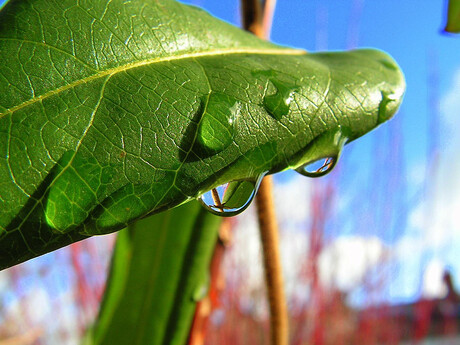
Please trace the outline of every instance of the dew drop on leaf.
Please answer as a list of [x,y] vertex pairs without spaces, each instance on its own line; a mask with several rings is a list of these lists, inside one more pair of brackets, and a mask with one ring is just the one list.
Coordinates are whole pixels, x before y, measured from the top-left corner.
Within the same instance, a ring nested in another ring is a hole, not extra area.
[[398,70],[398,67],[395,62],[387,58],[383,58],[381,59],[377,60],[381,62],[383,66],[391,70],[396,71]]
[[204,207],[211,213],[221,216],[234,216],[244,211],[251,203],[259,187],[263,177],[266,174],[263,174],[256,179],[252,180],[248,179],[229,182],[215,188],[205,193],[199,197],[199,200]]
[[203,112],[198,127],[196,142],[200,147],[201,150],[205,150],[206,153],[216,153],[222,151],[232,143],[234,135],[234,127],[241,110],[241,103],[234,98],[225,94],[214,92],[202,99],[203,105]]
[[382,92],[381,95],[382,95],[382,99],[379,105],[378,110],[378,123],[380,124],[388,120],[391,116],[391,112],[388,111],[388,105],[398,99],[396,95],[386,92]]
[[290,104],[294,98],[294,94],[298,89],[295,85],[287,84],[289,83],[282,82],[271,77],[270,80],[276,89],[276,93],[271,95],[266,95],[263,100],[263,104],[268,113],[273,117],[278,120],[289,113]]
[[305,176],[310,177],[318,177],[323,176],[327,174],[332,171],[338,160],[337,156],[331,157],[322,158],[310,163],[308,163],[296,169],[296,171]]
[[266,78],[273,86],[275,90],[276,90],[274,94],[265,95],[263,101],[263,106],[271,116],[278,120],[289,113],[290,104],[294,98],[294,94],[299,88],[295,85],[291,83],[277,79],[276,77],[278,73],[273,70],[257,70],[250,73],[255,77],[262,78]]

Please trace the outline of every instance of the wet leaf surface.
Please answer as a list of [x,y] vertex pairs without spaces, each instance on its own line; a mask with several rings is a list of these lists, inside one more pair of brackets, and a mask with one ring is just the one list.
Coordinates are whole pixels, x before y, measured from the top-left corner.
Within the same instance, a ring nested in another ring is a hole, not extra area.
[[89,236],[117,231],[140,217],[174,207],[228,182],[239,180],[256,180],[258,176],[300,166],[317,159],[319,149],[329,150],[327,143],[310,151],[311,143],[328,131],[340,129],[346,134],[349,143],[390,118],[398,108],[404,91],[404,79],[396,63],[385,53],[374,50],[311,54],[270,44],[210,16],[201,10],[171,1],[66,1],[54,4],[46,0],[10,1],[0,13],[0,267],[7,267]]

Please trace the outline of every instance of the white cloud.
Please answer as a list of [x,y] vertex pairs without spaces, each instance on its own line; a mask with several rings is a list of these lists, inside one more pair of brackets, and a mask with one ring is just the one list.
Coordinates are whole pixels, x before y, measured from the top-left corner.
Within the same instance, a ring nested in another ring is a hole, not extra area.
[[[410,272],[404,269],[404,274],[411,274],[410,280],[413,285],[411,290],[417,290],[420,286],[425,297],[439,297],[443,292],[443,284],[440,277],[446,266],[460,273],[459,257],[451,253],[457,253],[460,243],[460,162],[457,158],[460,151],[460,136],[458,132],[460,128],[460,67],[453,76],[453,80],[449,90],[441,100],[440,107],[441,146],[438,157],[431,157],[432,161],[429,167],[421,165],[411,169],[408,179],[409,184],[423,176],[425,186],[423,197],[420,202],[413,207],[408,216],[408,224],[404,234],[393,247],[392,254],[394,261],[402,269],[410,261],[417,264],[420,269],[416,272]],[[421,283],[418,275],[421,271],[425,272]],[[428,171],[429,175],[424,174]]]
[[[460,263],[458,253],[460,246],[460,181],[459,177],[460,167],[458,162],[441,159],[436,167],[437,171],[427,185],[425,196],[412,210],[409,215],[408,224],[404,234],[392,248],[392,258],[397,267],[398,277],[404,281],[410,294],[405,294],[399,289],[394,289],[395,298],[407,297],[416,298],[419,293],[429,298],[441,297],[444,290],[440,276],[447,266],[455,275],[460,273]],[[423,272],[423,278],[419,275]]]
[[427,170],[427,160],[423,160],[413,163],[407,167],[407,175],[406,180],[410,189],[409,192],[413,194],[420,190],[423,186],[425,182]]
[[[310,209],[311,182],[299,174],[293,174],[283,182],[275,184],[274,189],[275,203],[280,233],[280,247],[286,293],[287,296],[301,295],[306,298],[306,290],[305,282],[299,281],[302,268],[308,256],[308,222],[311,213]],[[224,265],[228,279],[227,284],[237,283],[243,309],[260,317],[267,313],[264,293],[265,287],[261,247],[255,205],[251,205],[246,211],[231,220],[234,224],[232,244],[225,257]]]
[[455,145],[453,146],[459,147],[459,139],[458,130],[460,127],[460,67],[455,73],[453,79],[452,85],[449,91],[441,100],[440,106],[442,125],[442,130],[444,135],[440,136],[444,139],[447,139],[445,144]]
[[309,219],[311,215],[310,198],[311,200],[312,181],[304,176],[297,173],[287,172],[284,174],[291,174],[288,182],[279,183],[275,184],[274,189],[275,204],[280,225],[283,225],[284,230],[288,226],[295,226]]
[[[424,197],[420,203],[413,208],[409,215],[408,222],[408,230],[404,236],[400,240],[397,246],[401,247],[399,250],[410,252],[406,247],[412,247],[412,250],[422,251],[431,249],[434,250],[440,250],[445,246],[451,244],[453,240],[460,237],[460,161],[451,158],[451,156],[445,155],[439,158],[432,168],[433,173],[426,182],[426,191]],[[460,145],[457,150],[460,151]]]
[[44,288],[33,288],[30,292],[26,297],[24,304],[27,309],[26,315],[30,318],[32,324],[37,324],[42,323],[45,319],[51,315],[51,302],[49,296],[47,292]]
[[328,246],[324,248],[320,255],[318,262],[321,282],[325,287],[337,288],[343,291],[349,291],[359,286],[364,280],[367,272],[385,259],[386,248],[382,242],[376,237],[371,237],[367,238],[356,236],[347,236],[345,237],[339,237],[332,243]]
[[[415,250],[419,252],[432,249],[440,249],[456,238],[460,238],[460,180],[460,161],[456,158],[460,150],[460,136],[458,132],[460,128],[460,67],[454,75],[452,84],[449,90],[441,100],[440,106],[441,116],[441,138],[446,139],[443,144],[441,154],[437,157],[431,157],[435,159],[429,168],[431,176],[424,176],[426,185],[424,197],[420,203],[414,207],[409,215],[409,231],[402,237],[397,246],[401,254]],[[416,171],[423,175],[427,171],[426,167],[417,167]],[[413,168],[409,181],[418,176]]]
[[444,263],[440,260],[435,258],[430,261],[426,267],[424,273],[423,278],[422,295],[427,298],[440,298],[444,297],[447,293],[447,288],[443,281],[443,276],[445,271],[445,267]]
[[[280,230],[280,245],[282,253],[283,264],[286,269],[286,274],[290,276],[293,268],[292,262],[297,262],[298,258],[293,259],[292,256],[304,255],[307,249],[306,247],[307,235],[305,234],[307,222],[310,215],[310,209],[309,200],[311,186],[304,177],[300,175],[294,175],[286,182],[275,184],[274,191],[276,211]],[[255,278],[264,275],[260,264],[248,265],[248,256],[255,260],[260,260],[261,249],[257,218],[255,211],[255,205],[251,205],[247,210],[234,219],[234,232],[233,247],[237,248],[232,255],[232,259],[235,264],[244,268],[247,273]]]
[[[311,198],[311,182],[300,176],[294,176],[290,179],[275,186],[275,200],[280,228],[280,243],[284,278],[287,296],[296,296],[301,299],[308,299],[309,280],[302,272],[308,259],[309,233],[308,229],[311,212],[310,202]],[[376,237],[343,236],[336,239],[331,243],[323,248],[318,260],[318,266],[320,281],[326,287],[349,291],[358,286],[370,270],[385,259],[388,251],[384,244]],[[264,279],[261,252],[260,239],[254,205],[236,218],[232,248],[226,258],[225,268],[230,281],[235,278],[240,281],[240,296],[249,296],[252,302],[246,305],[246,309],[250,309],[255,313],[260,313],[259,307],[262,302],[254,300],[264,288]],[[229,277],[230,272],[235,272],[238,276]]]

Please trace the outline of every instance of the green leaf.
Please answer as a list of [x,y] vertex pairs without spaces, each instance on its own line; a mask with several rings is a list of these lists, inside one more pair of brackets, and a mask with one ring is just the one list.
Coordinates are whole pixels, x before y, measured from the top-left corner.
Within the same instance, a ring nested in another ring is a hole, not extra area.
[[460,1],[458,0],[449,0],[449,4],[447,12],[447,21],[446,26],[444,29],[445,31],[453,33],[459,33],[460,31]]
[[138,218],[177,206],[229,181],[256,180],[259,175],[298,167],[315,158],[318,150],[308,151],[312,143],[329,131],[342,131],[351,142],[391,117],[398,108],[405,88],[403,76],[395,62],[385,53],[374,50],[312,54],[276,46],[209,16],[201,10],[172,1],[60,1],[10,1],[0,13],[0,268],[7,267],[89,236],[117,231]]
[[119,233],[112,262],[110,276],[98,319],[88,337],[91,344],[177,344],[181,345],[186,343],[197,302],[206,295],[209,282],[209,266],[216,241],[221,218],[210,214],[195,201],[182,206],[139,221]]

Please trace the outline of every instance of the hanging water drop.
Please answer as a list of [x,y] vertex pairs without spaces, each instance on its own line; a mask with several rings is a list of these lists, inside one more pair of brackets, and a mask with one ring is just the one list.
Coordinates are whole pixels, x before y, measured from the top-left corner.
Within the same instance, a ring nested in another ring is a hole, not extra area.
[[232,97],[221,93],[213,92],[208,96],[204,97],[202,100],[203,113],[200,119],[196,140],[197,150],[202,157],[210,154],[214,154],[223,150],[232,143],[233,139],[235,122],[241,110],[241,103]]
[[343,147],[348,140],[347,129],[340,126],[337,128],[329,130],[323,133],[310,142],[305,153],[299,161],[298,160],[294,166],[298,166],[295,170],[301,174],[308,177],[319,177],[328,174],[335,166],[341,154]]
[[296,171],[305,176],[310,177],[320,177],[325,175],[332,171],[338,160],[338,158],[334,156],[335,157],[330,157],[322,158],[310,163],[308,163],[296,169]]
[[384,122],[388,120],[391,116],[392,111],[388,109],[390,104],[391,103],[396,101],[397,99],[396,95],[386,92],[382,91],[381,93],[382,99],[379,105],[378,110],[378,120],[377,120],[379,124]]
[[294,85],[279,81],[273,78],[270,78],[271,83],[276,87],[276,93],[272,95],[268,95],[264,97],[263,104],[265,108],[271,116],[278,120],[289,113],[290,105],[294,98],[294,94],[299,88]]
[[250,179],[234,181],[224,184],[205,193],[199,197],[199,200],[206,209],[212,213],[221,216],[234,216],[244,211],[249,206],[258,190],[261,181],[265,173],[255,180],[250,180]]

